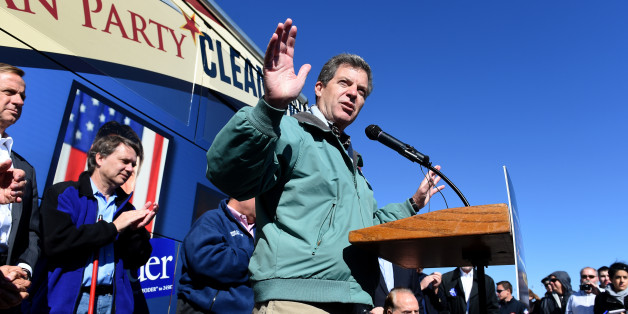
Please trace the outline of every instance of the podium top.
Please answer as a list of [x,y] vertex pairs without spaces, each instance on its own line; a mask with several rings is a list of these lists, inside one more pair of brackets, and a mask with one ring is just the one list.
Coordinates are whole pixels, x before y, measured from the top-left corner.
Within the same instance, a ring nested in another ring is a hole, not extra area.
[[379,256],[406,268],[456,267],[475,264],[494,265],[513,265],[515,260],[510,218],[507,204],[494,204],[446,209],[418,215],[392,222],[352,231],[348,234],[350,243],[375,253]]

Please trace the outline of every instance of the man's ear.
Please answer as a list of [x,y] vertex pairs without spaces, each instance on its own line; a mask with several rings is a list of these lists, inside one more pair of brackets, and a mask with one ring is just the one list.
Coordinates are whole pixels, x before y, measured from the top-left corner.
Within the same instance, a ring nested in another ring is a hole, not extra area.
[[316,97],[320,97],[322,89],[325,87],[323,83],[321,81],[317,81],[317,83],[315,85],[314,89]]
[[104,159],[100,153],[96,153],[95,160],[98,167],[100,167],[103,159]]

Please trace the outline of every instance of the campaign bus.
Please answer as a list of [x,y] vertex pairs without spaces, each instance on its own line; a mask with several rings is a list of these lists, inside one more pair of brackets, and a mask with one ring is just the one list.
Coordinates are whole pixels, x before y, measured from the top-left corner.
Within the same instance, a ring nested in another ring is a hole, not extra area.
[[[26,97],[21,119],[7,131],[14,139],[13,149],[27,159],[36,170],[40,198],[45,188],[57,182],[77,179],[79,174],[86,169],[86,155],[100,126],[109,121],[115,121],[130,126],[142,140],[145,154],[136,177],[132,201],[138,207],[148,201],[159,202],[160,210],[153,223],[147,227],[152,233],[153,255],[137,274],[136,279],[153,313],[174,312],[176,304],[176,287],[180,271],[179,248],[193,221],[205,211],[217,207],[219,201],[226,196],[205,178],[206,163],[205,154],[217,133],[238,109],[256,104],[263,92],[262,53],[212,0],[154,0],[132,1],[98,0],[6,0],[0,2],[0,61],[20,67],[25,71]],[[291,106],[289,112],[302,111],[307,105],[307,100],[302,94]]]

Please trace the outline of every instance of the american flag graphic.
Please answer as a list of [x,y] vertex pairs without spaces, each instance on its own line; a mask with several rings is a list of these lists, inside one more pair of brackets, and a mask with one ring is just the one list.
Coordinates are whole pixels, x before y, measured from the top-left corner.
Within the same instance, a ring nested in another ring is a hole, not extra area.
[[[137,173],[135,189],[133,193],[132,202],[137,207],[142,206],[149,201],[154,202],[159,200],[163,171],[167,154],[168,140],[155,132],[112,108],[104,104],[97,99],[80,90],[77,90],[69,120],[53,183],[65,181],[77,181],[80,174],[87,169],[87,153],[92,144],[99,129],[102,125],[110,121],[115,121],[130,126],[138,135],[141,139],[144,150],[144,156],[139,173]],[[155,220],[154,220],[146,228],[151,234]]]

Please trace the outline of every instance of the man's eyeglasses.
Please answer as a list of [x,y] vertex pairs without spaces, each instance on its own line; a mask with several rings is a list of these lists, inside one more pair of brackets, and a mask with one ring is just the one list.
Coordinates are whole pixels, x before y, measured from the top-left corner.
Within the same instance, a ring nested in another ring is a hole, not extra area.
[[497,289],[496,291],[498,295],[499,294],[504,291],[506,290],[501,290]]
[[582,280],[583,279],[588,279],[586,278],[590,279],[593,279],[597,276],[593,275],[581,275]]
[[551,278],[550,281],[552,282],[556,282],[560,280],[557,278]]

